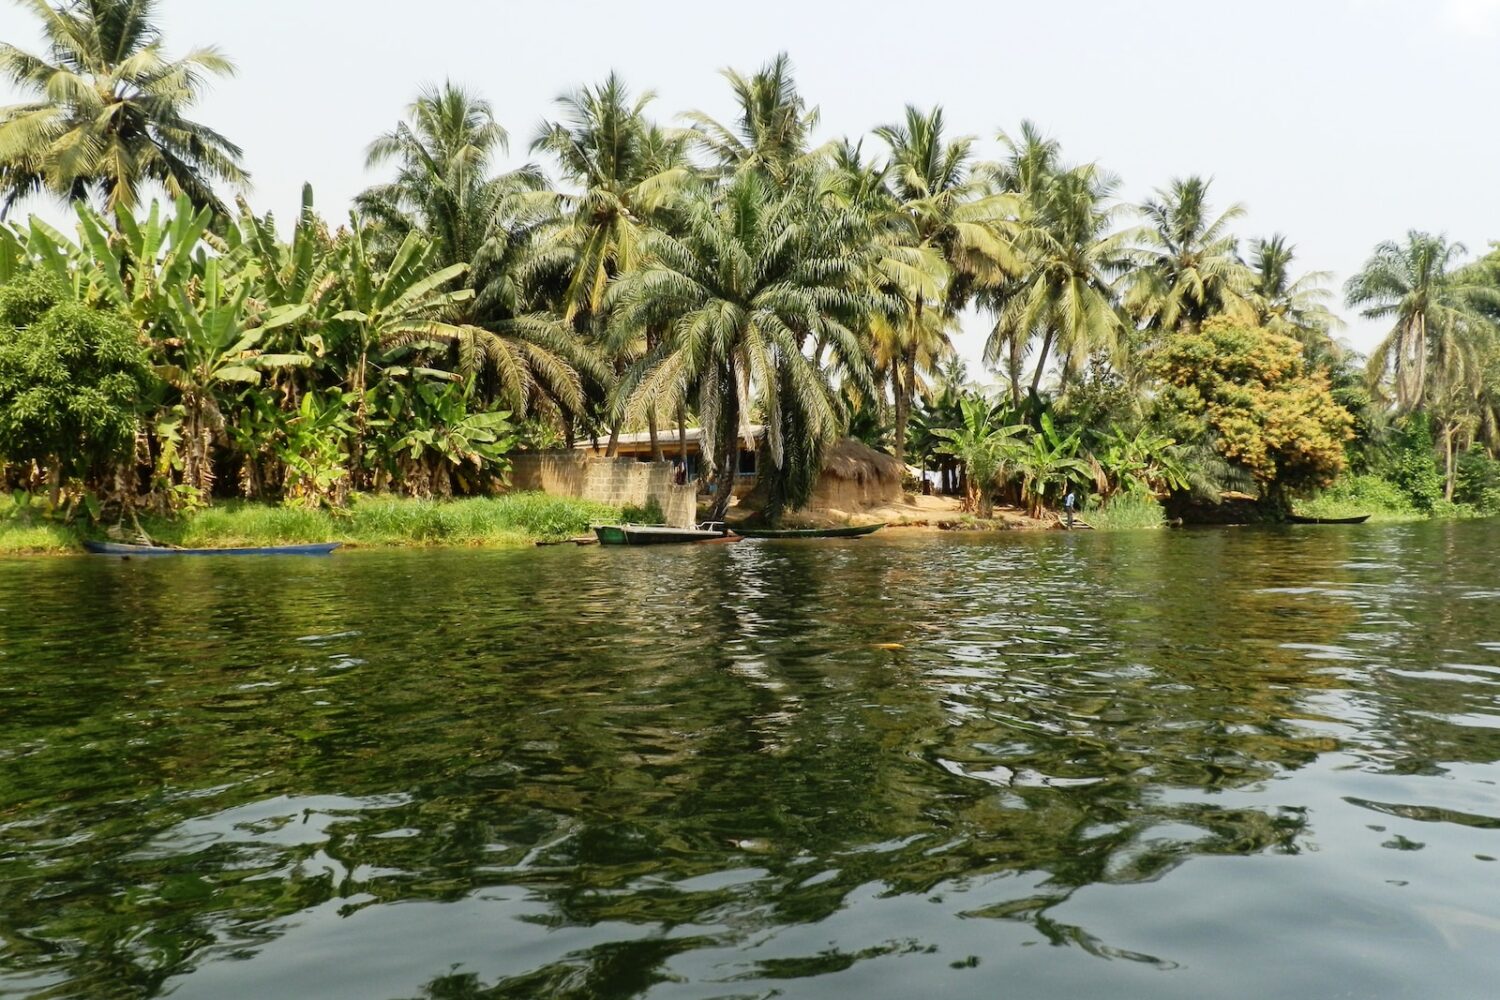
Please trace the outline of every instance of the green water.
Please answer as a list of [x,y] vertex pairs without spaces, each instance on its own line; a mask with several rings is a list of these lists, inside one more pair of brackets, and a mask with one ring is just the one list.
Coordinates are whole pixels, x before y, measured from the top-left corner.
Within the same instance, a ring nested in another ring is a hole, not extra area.
[[0,562],[0,996],[119,998],[1004,998],[1471,998],[1495,996],[1500,954],[1500,528],[1481,523],[968,538],[923,536],[642,550],[350,553],[325,560]]

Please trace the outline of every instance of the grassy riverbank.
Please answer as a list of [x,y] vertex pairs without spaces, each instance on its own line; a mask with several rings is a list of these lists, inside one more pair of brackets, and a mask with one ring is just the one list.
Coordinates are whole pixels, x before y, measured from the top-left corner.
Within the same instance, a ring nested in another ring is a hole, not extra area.
[[[335,541],[357,546],[384,547],[444,545],[506,547],[564,538],[586,532],[591,523],[619,520],[619,510],[601,504],[534,493],[520,493],[491,498],[434,501],[381,497],[358,497],[347,509],[329,510],[239,502],[224,503],[175,519],[143,517],[140,523],[155,542],[182,547],[264,546]],[[82,538],[100,534],[83,526],[57,524],[38,519],[25,520],[0,507],[0,554],[10,555],[80,552]]]
[[1305,516],[1335,518],[1369,514],[1371,522],[1399,522],[1484,517],[1495,514],[1494,507],[1484,509],[1471,505],[1445,501],[1438,494],[1435,480],[1431,496],[1420,506],[1408,492],[1386,479],[1371,475],[1357,475],[1344,478],[1314,498],[1294,504],[1297,513]]

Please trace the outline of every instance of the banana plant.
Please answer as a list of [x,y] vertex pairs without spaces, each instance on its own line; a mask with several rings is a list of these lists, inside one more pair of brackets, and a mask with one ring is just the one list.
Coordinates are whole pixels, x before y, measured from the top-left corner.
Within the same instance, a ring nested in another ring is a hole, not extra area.
[[1188,484],[1188,476],[1178,448],[1172,439],[1142,427],[1132,436],[1117,428],[1112,428],[1092,455],[1096,483],[1106,498],[1124,490],[1136,488],[1153,493],[1185,489]]
[[260,353],[256,347],[267,333],[298,320],[309,310],[306,305],[280,306],[256,314],[247,304],[257,274],[252,266],[227,279],[218,257],[204,260],[201,289],[193,296],[185,284],[175,285],[168,301],[167,319],[174,336],[165,343],[175,362],[159,366],[158,374],[181,394],[184,482],[206,494],[213,487],[212,448],[225,429],[220,395],[235,386],[259,385],[266,371],[308,365],[311,359],[304,353]]
[[355,400],[353,463],[357,469],[362,465],[364,441],[368,420],[368,391],[372,360],[381,352],[423,341],[465,340],[463,329],[445,321],[458,305],[474,297],[472,289],[443,289],[469,270],[463,263],[431,271],[437,247],[414,231],[401,243],[389,267],[381,271],[367,246],[362,226],[356,217],[352,234],[339,258],[344,275],[344,309],[331,318],[341,336],[347,367],[345,383]]
[[1022,475],[1022,493],[1028,507],[1028,513],[1034,518],[1043,516],[1046,499],[1052,486],[1073,483],[1083,484],[1089,482],[1090,472],[1088,464],[1078,456],[1082,432],[1078,429],[1065,437],[1057,430],[1050,414],[1045,413],[1041,415],[1039,429],[1032,434],[1016,458],[1016,466]]
[[286,421],[284,442],[279,447],[279,456],[286,469],[285,496],[289,502],[311,506],[326,505],[339,506],[345,501],[350,484],[346,445],[355,430],[351,415],[352,394],[333,389],[324,393],[310,392],[303,395],[296,414]]
[[176,295],[207,267],[210,249],[217,253],[226,247],[208,231],[214,214],[208,208],[196,212],[187,198],[178,199],[173,217],[164,219],[160,203],[154,202],[142,221],[125,211],[118,212],[112,227],[102,215],[86,204],[78,205],[79,231],[92,263],[90,276],[104,297],[123,310],[143,332],[151,333],[169,318]]
[[1027,429],[1023,424],[1002,425],[1000,411],[983,399],[965,396],[960,402],[961,419],[958,428],[934,428],[934,434],[944,442],[936,448],[938,452],[955,458],[964,464],[967,495],[965,505],[986,519],[992,517],[994,493],[1009,469],[1016,461],[1025,446],[1023,436]]
[[377,435],[372,444],[380,457],[380,473],[397,483],[403,491],[416,495],[452,495],[455,485],[466,490],[479,486],[484,478],[503,474],[508,468],[506,457],[515,445],[516,433],[508,411],[469,411],[474,395],[474,379],[462,382],[414,379],[390,380],[382,384],[380,417],[370,422]]
[[92,300],[92,269],[80,247],[59,231],[38,218],[32,217],[26,226],[13,229],[0,224],[0,285],[18,277],[25,271],[34,267],[48,272],[70,291],[73,298],[81,303]]

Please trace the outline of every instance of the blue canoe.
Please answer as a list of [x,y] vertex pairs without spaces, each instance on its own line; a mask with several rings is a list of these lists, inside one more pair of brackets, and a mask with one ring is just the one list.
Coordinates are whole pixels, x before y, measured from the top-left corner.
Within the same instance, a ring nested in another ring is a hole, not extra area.
[[202,556],[325,556],[340,547],[341,543],[328,543],[267,547],[223,548],[198,549],[140,545],[85,540],[83,544],[86,550],[92,554],[125,557]]

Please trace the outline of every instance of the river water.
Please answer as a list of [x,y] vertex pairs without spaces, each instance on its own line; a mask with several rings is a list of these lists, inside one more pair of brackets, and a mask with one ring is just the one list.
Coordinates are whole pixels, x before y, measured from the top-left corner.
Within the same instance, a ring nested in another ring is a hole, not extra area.
[[621,550],[352,552],[325,559],[115,561],[88,558],[0,562],[0,996],[107,998],[883,998],[1489,998],[1500,980],[1500,532],[1494,523],[967,537],[891,533],[864,540]]

